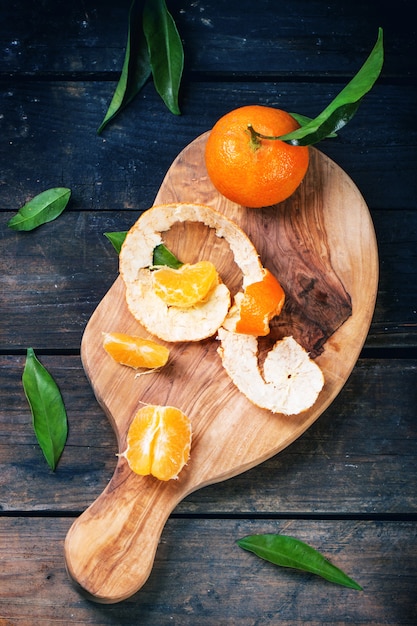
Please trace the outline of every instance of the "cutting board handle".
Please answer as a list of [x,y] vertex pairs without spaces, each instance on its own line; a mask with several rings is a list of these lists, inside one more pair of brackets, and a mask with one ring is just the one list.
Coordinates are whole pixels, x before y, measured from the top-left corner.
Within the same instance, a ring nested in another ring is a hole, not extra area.
[[131,472],[124,459],[119,459],[115,472],[106,489],[72,525],[67,535],[65,543],[65,555],[67,570],[73,582],[82,593],[96,602],[109,604],[124,600],[140,589],[150,575],[158,543],[167,518],[180,499],[184,497],[182,484],[178,481],[161,482],[151,476],[142,477]]

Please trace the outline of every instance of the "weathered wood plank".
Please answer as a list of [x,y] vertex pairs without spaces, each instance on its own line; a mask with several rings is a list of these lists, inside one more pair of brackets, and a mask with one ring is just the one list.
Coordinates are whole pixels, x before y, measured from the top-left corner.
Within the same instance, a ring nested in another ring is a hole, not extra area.
[[[380,261],[380,273],[377,303],[369,335],[366,343],[367,347],[381,347],[389,345],[395,345],[399,347],[410,346],[415,342],[412,338],[417,331],[417,230],[416,213],[411,211],[399,212],[397,217],[393,220],[391,211],[373,211],[372,215],[378,244]],[[410,287],[413,293],[410,298],[404,294],[410,291]]]
[[[13,213],[4,212],[0,228],[2,247],[0,281],[2,292],[2,314],[0,318],[0,350],[23,350],[30,346],[39,349],[79,351],[82,334],[91,315],[118,275],[118,256],[103,232],[128,230],[140,212],[126,211],[67,211],[57,220],[29,233],[19,233],[7,228],[7,221]],[[416,307],[417,297],[417,212],[396,210],[396,223],[392,224],[392,211],[374,210],[372,214],[377,236],[381,269],[376,309],[366,343],[366,347],[415,347],[417,343]]]
[[[276,83],[191,83],[183,89],[183,116],[172,116],[156,94],[152,84],[148,84],[144,90],[101,136],[97,136],[96,131],[106,110],[109,91],[107,83],[67,82],[20,82],[10,85],[3,82],[0,87],[4,92],[0,122],[0,130],[5,141],[0,144],[0,210],[16,210],[29,198],[51,186],[64,185],[74,190],[69,210],[143,210],[151,205],[169,166],[181,150],[200,134],[210,129],[219,117],[234,107],[255,102],[314,116],[341,90],[339,85]],[[337,139],[324,141],[318,146],[352,177],[371,209],[415,209],[417,156],[417,132],[412,122],[417,100],[417,88],[378,84],[364,100],[358,113]]]
[[[253,513],[335,513],[364,514],[377,513],[404,514],[417,512],[417,453],[416,448],[417,426],[415,421],[417,362],[405,360],[383,362],[361,358],[344,388],[331,406],[305,434],[278,455],[249,471],[225,482],[202,489],[187,497],[175,510],[180,513],[204,514],[221,512],[226,514]],[[3,511],[81,511],[94,501],[104,489],[116,466],[117,443],[109,423],[97,403],[85,377],[78,357],[39,355],[40,359],[59,383],[67,409],[69,422],[69,438],[56,472],[51,473],[36,443],[31,424],[31,417],[21,384],[24,356],[0,356],[0,501]],[[398,396],[398,389],[409,390]]]
[[[132,598],[116,605],[98,605],[83,599],[71,585],[65,571],[63,556],[63,542],[72,519],[4,518],[0,520],[0,556],[1,560],[0,625],[31,626],[35,624],[100,624],[164,626],[168,624],[218,626],[236,624],[245,626],[283,624],[287,626],[305,624],[371,624],[414,625],[417,615],[415,588],[417,579],[417,535],[415,522],[330,521],[292,520],[169,519],[163,534],[152,573],[144,587]],[[277,532],[294,536],[313,545],[362,585],[364,591],[358,592],[332,584],[313,575],[274,566],[237,547],[235,541],[249,533]]]
[[[361,66],[375,41],[378,27],[382,26],[385,31],[386,61],[383,74],[389,79],[392,75],[407,77],[416,69],[415,38],[410,0],[398,0],[394,12],[390,2],[379,2],[377,11],[371,2],[354,6],[347,0],[341,1],[334,7],[316,0],[293,0],[290,10],[286,3],[259,0],[254,11],[252,3],[246,0],[230,0],[220,6],[213,0],[198,2],[183,1],[167,3],[174,16],[185,47],[187,72],[233,73],[276,75],[290,74],[297,75],[321,74],[327,76],[353,75]],[[66,3],[61,0],[22,7],[21,3],[7,3],[3,9],[0,30],[0,50],[3,56],[1,71],[9,73],[76,73],[121,72],[126,39],[129,2],[82,0]]]

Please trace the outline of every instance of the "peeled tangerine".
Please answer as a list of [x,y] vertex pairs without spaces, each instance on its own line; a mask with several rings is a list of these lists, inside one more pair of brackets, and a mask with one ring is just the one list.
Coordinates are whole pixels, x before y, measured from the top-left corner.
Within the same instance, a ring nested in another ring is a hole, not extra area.
[[125,457],[131,470],[140,475],[152,475],[160,480],[165,481],[178,478],[178,474],[189,460],[192,434],[191,421],[180,409],[170,406],[144,405],[136,414],[129,428],[127,436],[127,449],[118,456]]
[[311,407],[315,402],[324,384],[323,374],[319,366],[311,359],[306,351],[290,336],[278,341],[268,353],[264,363],[262,376],[258,362],[258,343],[256,337],[236,333],[220,328],[218,334],[221,344],[218,349],[224,368],[238,389],[253,403],[262,408],[268,409],[272,412],[292,415],[300,413]]
[[162,243],[162,233],[168,231],[175,222],[201,222],[215,230],[217,236],[226,240],[243,275],[243,287],[255,282],[262,281],[264,275],[257,251],[248,237],[237,225],[222,214],[207,206],[193,203],[175,203],[155,206],[143,213],[127,234],[119,256],[120,275],[126,287],[126,299],[128,308],[134,317],[153,335],[168,342],[197,341],[213,336],[226,318],[231,302],[230,292],[226,285],[220,281],[214,281],[205,299],[189,306],[168,305],[155,289],[152,266],[154,248]]

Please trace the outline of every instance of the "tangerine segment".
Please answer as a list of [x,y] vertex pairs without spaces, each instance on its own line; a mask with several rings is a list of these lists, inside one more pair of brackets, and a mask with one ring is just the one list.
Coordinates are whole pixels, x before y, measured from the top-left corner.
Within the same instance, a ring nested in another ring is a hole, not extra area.
[[145,405],[137,412],[129,428],[127,436],[127,448],[120,456],[125,457],[131,470],[140,475],[152,475],[160,480],[165,481],[178,478],[178,474],[189,460],[192,434],[191,423],[190,419],[179,409],[171,406]]
[[169,349],[164,346],[153,341],[139,337],[117,332],[107,332],[103,334],[103,346],[107,353],[116,361],[121,364],[134,368],[158,368],[163,366],[167,363],[169,356]]
[[208,261],[201,261],[194,264],[183,264],[180,268],[176,269],[165,267],[155,270],[152,274],[154,292],[169,306],[175,306],[184,308],[188,308],[205,300],[215,285],[219,284],[219,278],[218,273],[214,265]]
[[[257,105],[249,105],[232,110],[217,121],[208,136],[205,153],[205,160],[208,174],[213,184],[221,194],[233,202],[249,208],[258,208],[270,206],[284,201],[296,190],[305,176],[309,162],[309,147],[291,145],[277,139],[269,138],[281,136],[299,128],[298,122],[288,113],[276,108]],[[249,125],[263,137],[254,138],[249,129]]]

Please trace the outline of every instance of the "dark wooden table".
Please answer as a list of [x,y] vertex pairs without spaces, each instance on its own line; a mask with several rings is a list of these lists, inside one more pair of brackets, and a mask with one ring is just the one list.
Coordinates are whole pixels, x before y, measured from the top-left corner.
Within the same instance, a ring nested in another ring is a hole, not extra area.
[[[163,625],[370,624],[417,624],[417,231],[416,32],[412,1],[374,2],[303,0],[283,1],[212,0],[168,2],[184,42],[186,65],[181,96],[182,116],[169,114],[151,83],[100,137],[96,133],[117,82],[123,60],[129,2],[2,0],[0,30],[0,166],[1,253],[0,280],[0,625],[68,624]],[[142,211],[151,206],[166,171],[178,153],[229,109],[255,102],[315,116],[359,69],[376,40],[378,26],[384,27],[386,59],[382,75],[353,120],[337,139],[325,141],[319,147],[348,173],[364,195],[374,222],[380,255],[380,282],[375,312],[366,343],[351,376],[335,401],[309,430],[283,452],[242,475],[191,494],[177,508],[166,523],[150,578],[135,596],[119,604],[103,606],[86,600],[72,587],[65,570],[62,544],[73,521],[104,489],[114,470],[116,443],[112,429],[96,401],[80,362],[80,342],[86,323],[118,274],[117,256],[103,233],[128,229]],[[68,412],[69,438],[55,474],[48,469],[34,435],[21,380],[27,347],[32,347],[59,384]],[[363,586],[363,592],[346,589],[309,574],[275,567],[236,547],[235,540],[249,533],[277,532],[292,535],[313,545]],[[7,220],[31,197],[53,186],[67,186],[73,191],[69,206],[57,220],[28,234],[9,230]]]

